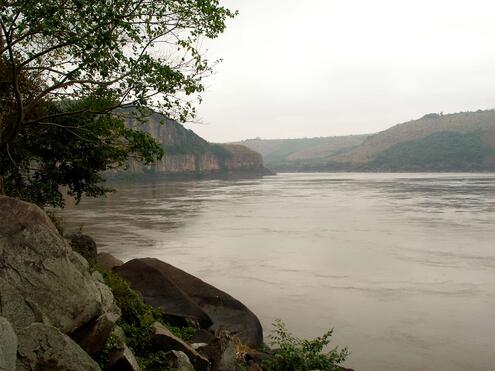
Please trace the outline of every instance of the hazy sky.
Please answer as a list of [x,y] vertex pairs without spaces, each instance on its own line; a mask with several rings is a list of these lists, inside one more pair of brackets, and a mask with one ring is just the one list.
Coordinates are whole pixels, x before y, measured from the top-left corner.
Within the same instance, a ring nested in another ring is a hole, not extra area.
[[203,123],[187,125],[207,140],[220,142],[252,138],[286,138],[343,135],[375,132],[431,112],[451,112],[495,108],[495,2],[476,0],[448,1],[360,0],[224,0],[223,4],[241,13],[229,23],[226,32],[217,39],[206,43],[210,59],[223,58],[214,75],[207,80],[204,101],[199,107],[199,117]]

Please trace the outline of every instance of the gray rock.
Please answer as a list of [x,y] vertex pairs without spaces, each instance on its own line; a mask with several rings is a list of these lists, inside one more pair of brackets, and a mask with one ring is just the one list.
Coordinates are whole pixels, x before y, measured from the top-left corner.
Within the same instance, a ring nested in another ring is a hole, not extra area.
[[101,252],[102,253],[98,253],[97,258],[96,256],[97,265],[104,269],[111,270],[115,267],[116,267],[120,266],[124,264],[124,262],[110,254],[109,253]]
[[148,264],[148,259],[134,259],[121,266],[113,268],[113,271],[125,278],[129,283],[131,288],[140,293],[145,303],[161,309],[165,315],[178,316],[189,318],[198,321],[202,327],[209,327],[212,323],[211,319],[184,292],[166,275],[154,266]]
[[16,359],[18,342],[17,337],[11,325],[7,319],[3,317],[0,317],[0,370],[14,370],[16,366]]
[[173,350],[174,351],[167,352],[166,355],[169,365],[173,370],[180,371],[195,371],[195,370],[188,357],[185,353],[181,351],[177,351]]
[[[98,331],[88,331],[89,336],[100,336],[100,343],[105,343],[105,332],[111,332],[109,321],[114,322],[116,318],[111,291],[103,284],[95,279],[88,270],[88,263],[82,256],[72,250],[66,240],[62,238],[45,213],[35,205],[0,195],[0,280],[0,314],[8,319],[16,331],[34,322],[41,322],[55,327],[65,334],[81,333],[83,329],[91,329],[91,324],[98,325]],[[105,331],[101,330],[102,319],[105,319]],[[85,338],[80,336],[79,341]]]
[[155,322],[152,326],[153,331],[152,340],[153,345],[159,350],[170,351],[174,350],[183,352],[186,354],[193,365],[196,371],[208,371],[210,367],[209,361],[195,350],[191,346],[172,334],[168,328],[159,322]]
[[237,362],[236,353],[236,347],[234,342],[230,339],[229,340],[226,344],[217,367],[219,371],[226,371],[235,370],[236,368],[236,360]]
[[93,238],[87,235],[77,232],[79,233],[74,233],[66,235],[65,238],[68,239],[72,249],[84,257],[87,261],[92,263],[96,263],[97,253],[97,248],[96,243]]
[[[144,258],[131,260],[115,271],[120,274],[125,271],[133,273],[125,276],[130,281],[133,288],[142,293],[146,300],[144,292],[151,287],[145,282],[138,283],[139,275],[135,270],[141,270],[141,276],[151,272],[158,277],[162,277],[173,284],[183,293],[212,320],[213,324],[210,329],[214,331],[225,330],[239,338],[241,342],[253,348],[261,347],[263,340],[263,332],[262,327],[257,316],[242,303],[226,293],[203,281],[171,265],[154,258]],[[156,284],[153,289],[165,298],[169,295]],[[150,300],[149,305],[155,305]]]
[[17,367],[17,371],[30,370],[73,371],[93,371],[100,370],[98,364],[71,339],[54,327],[39,323],[33,323],[27,327],[17,331],[19,343],[18,350]]
[[104,278],[102,274],[98,271],[96,270],[91,273],[91,274],[94,279],[99,282],[105,284]]
[[71,334],[71,337],[87,352],[91,355],[94,355],[102,350],[115,325],[115,322],[120,318],[121,312],[119,307],[115,304],[111,290],[105,285],[100,282],[95,282],[101,296],[101,300],[104,313],[94,320],[86,324]]

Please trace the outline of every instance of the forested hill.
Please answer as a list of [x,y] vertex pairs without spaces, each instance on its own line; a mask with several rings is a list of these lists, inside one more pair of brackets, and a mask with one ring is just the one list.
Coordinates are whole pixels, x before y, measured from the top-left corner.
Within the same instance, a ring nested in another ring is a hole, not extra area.
[[[495,110],[475,111],[450,114],[427,114],[419,119],[399,124],[381,132],[367,136],[314,138],[332,140],[340,145],[340,149],[326,155],[318,151],[320,144],[315,141],[302,150],[309,155],[302,159],[299,150],[284,157],[282,161],[274,160],[273,154],[279,149],[272,151],[266,149],[278,141],[250,140],[241,142],[251,148],[265,148],[261,152],[264,156],[266,165],[276,170],[299,171],[491,171],[495,170]],[[299,139],[308,143],[314,139]],[[295,143],[299,140],[287,140]],[[350,138],[360,143],[351,142]]]
[[154,112],[147,120],[145,124],[139,123],[136,119],[128,118],[129,127],[137,127],[149,133],[162,145],[165,154],[161,160],[150,166],[144,166],[132,160],[128,174],[138,174],[145,173],[149,175],[212,176],[229,174],[246,176],[262,175],[268,172],[263,166],[262,155],[244,146],[231,144],[217,144],[206,141],[191,130],[186,128],[177,122]]

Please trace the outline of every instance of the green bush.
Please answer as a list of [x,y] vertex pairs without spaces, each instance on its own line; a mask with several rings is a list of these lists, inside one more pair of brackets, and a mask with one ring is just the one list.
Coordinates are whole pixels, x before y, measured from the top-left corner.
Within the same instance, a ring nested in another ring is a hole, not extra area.
[[[167,367],[166,360],[161,351],[153,348],[152,343],[152,326],[155,321],[166,324],[167,328],[176,336],[184,340],[188,340],[195,332],[194,328],[186,327],[180,328],[167,324],[160,310],[144,303],[139,295],[129,287],[127,281],[115,273],[105,270],[99,268],[100,273],[103,275],[106,285],[110,287],[114,296],[115,301],[121,310],[121,317],[117,323],[125,333],[127,346],[132,350],[138,361],[141,371],[165,370]],[[114,341],[110,337],[109,342]],[[113,344],[107,344],[109,348]]]
[[349,354],[348,348],[344,348],[339,351],[337,347],[327,352],[324,352],[325,347],[330,343],[331,336],[333,335],[333,329],[314,339],[309,340],[296,338],[287,330],[285,325],[281,320],[276,320],[273,324],[275,331],[270,335],[271,343],[275,350],[274,356],[269,360],[263,362],[263,368],[272,371],[295,371],[318,370],[339,370],[337,365],[343,362]]
[[137,360],[140,366],[141,370],[152,371],[167,371],[169,366],[165,366],[169,363],[165,352],[161,351],[158,351],[147,356],[143,358],[138,356]]

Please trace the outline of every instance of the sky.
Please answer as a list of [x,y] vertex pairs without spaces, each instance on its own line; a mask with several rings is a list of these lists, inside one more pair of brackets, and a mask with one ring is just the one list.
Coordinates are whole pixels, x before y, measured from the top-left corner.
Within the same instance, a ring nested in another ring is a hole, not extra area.
[[446,113],[495,108],[495,1],[394,0],[224,0],[221,4],[239,11],[239,15],[228,23],[226,31],[217,39],[203,41],[208,59],[224,59],[215,69],[215,74],[205,80],[206,90],[203,95],[203,103],[198,106],[198,122],[185,125],[208,140],[214,142],[226,142],[258,137],[266,139],[331,136],[377,132],[432,112]]

